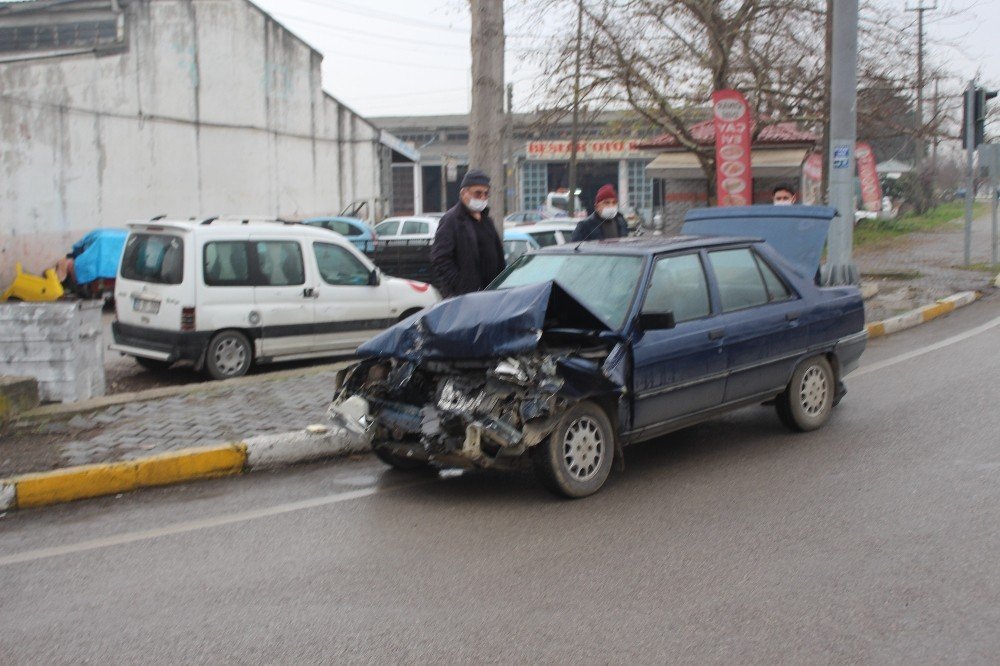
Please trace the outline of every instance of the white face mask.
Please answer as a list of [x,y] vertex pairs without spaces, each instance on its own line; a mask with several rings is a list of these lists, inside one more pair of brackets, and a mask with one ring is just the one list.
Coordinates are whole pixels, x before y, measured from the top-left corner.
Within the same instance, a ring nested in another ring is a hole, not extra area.
[[600,215],[604,220],[610,220],[617,216],[618,212],[618,208],[615,206],[607,206],[600,211]]
[[790,200],[780,200],[774,202],[774,205],[781,206],[787,206],[792,205],[793,202]]
[[478,199],[472,198],[467,205],[467,206],[471,211],[476,212],[481,212],[488,207],[488,199]]

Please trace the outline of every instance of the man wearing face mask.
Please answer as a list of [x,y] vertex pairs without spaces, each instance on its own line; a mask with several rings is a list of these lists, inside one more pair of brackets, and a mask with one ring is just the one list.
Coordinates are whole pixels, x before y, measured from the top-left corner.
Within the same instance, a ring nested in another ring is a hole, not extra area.
[[792,205],[796,200],[796,194],[789,185],[782,183],[774,188],[772,194],[772,203],[775,205]]
[[435,285],[445,298],[471,292],[482,290],[505,268],[505,263],[502,244],[489,213],[488,200],[490,189],[490,179],[482,170],[470,169],[462,180],[459,195],[460,202],[447,211],[440,219],[431,250],[431,262],[435,279]]
[[606,184],[599,189],[595,199],[595,210],[593,214],[578,223],[571,238],[571,242],[590,240],[600,240],[627,236],[628,232],[627,223],[618,210],[618,196],[612,184]]

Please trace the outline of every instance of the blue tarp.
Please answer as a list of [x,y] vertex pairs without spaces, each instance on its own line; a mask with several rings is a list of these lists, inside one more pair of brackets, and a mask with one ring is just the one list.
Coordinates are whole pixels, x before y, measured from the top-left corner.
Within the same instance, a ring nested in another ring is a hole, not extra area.
[[77,284],[86,284],[100,278],[107,278],[112,279],[116,277],[128,231],[120,229],[102,228],[90,232],[73,245],[71,255],[74,259],[74,266]]
[[379,334],[358,348],[357,353],[360,357],[396,358],[418,362],[429,359],[478,359],[497,358],[527,353],[536,349],[543,331],[556,328],[595,331],[608,331],[604,323],[555,282],[547,282],[507,289],[478,292],[450,298],[414,315]]
[[761,238],[771,245],[804,277],[811,279],[816,275],[831,221],[837,214],[833,207],[794,205],[786,206],[758,205],[754,206],[701,208],[688,211],[681,233],[694,235],[752,237]]

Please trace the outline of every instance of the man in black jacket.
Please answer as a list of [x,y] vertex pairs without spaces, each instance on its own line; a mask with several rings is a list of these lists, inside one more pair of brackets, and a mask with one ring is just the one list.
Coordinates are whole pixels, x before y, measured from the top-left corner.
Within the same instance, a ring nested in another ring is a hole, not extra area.
[[489,215],[488,200],[491,179],[479,169],[472,169],[467,172],[462,181],[459,195],[460,201],[443,215],[439,222],[431,250],[431,260],[436,286],[444,298],[471,292],[483,290],[505,267],[502,243]]
[[570,241],[600,240],[628,236],[628,227],[626,221],[619,211],[617,193],[611,184],[606,184],[599,189],[595,199],[595,210],[593,214],[578,223]]

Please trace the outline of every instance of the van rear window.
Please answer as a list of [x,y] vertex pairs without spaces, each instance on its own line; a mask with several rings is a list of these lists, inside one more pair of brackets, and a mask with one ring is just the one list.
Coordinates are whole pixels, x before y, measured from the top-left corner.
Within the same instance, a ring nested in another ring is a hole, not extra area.
[[123,278],[146,282],[162,284],[180,284],[183,276],[183,239],[172,235],[134,233],[129,236],[123,253],[121,273]]

